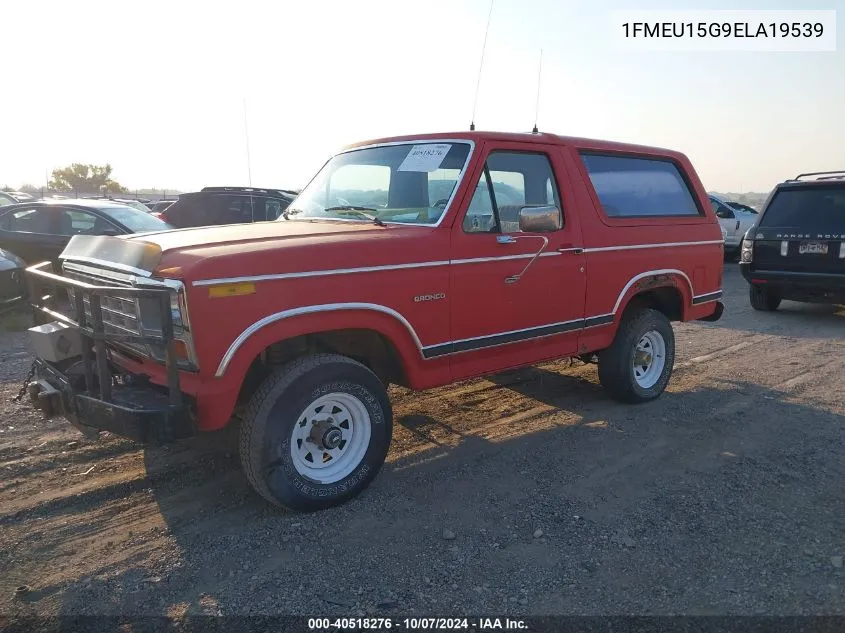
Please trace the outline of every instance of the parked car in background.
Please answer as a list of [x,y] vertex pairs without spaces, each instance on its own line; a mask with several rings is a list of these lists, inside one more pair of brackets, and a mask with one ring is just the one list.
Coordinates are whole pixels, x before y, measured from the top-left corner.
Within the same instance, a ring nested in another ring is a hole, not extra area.
[[4,192],[15,198],[18,202],[22,202],[35,200],[34,196],[28,193],[19,191],[8,191]]
[[19,202],[10,192],[0,191],[0,207],[5,206],[11,204],[16,204]]
[[107,200],[130,206],[138,210],[146,213],[150,213],[150,208],[141,200],[122,198],[117,198],[109,196],[87,196],[82,199],[91,200]]
[[737,202],[731,201],[726,202],[732,207],[737,210],[757,215],[759,214],[758,210],[750,206]]
[[742,274],[749,283],[749,297],[751,305],[757,311],[775,311],[783,299],[811,303],[845,304],[845,170],[837,172],[818,172],[803,174],[777,185],[762,209],[758,223],[743,239],[740,263]]
[[736,209],[724,201],[711,194],[707,196],[712,208],[720,223],[726,232],[725,247],[725,254],[731,257],[738,257],[743,235],[755,222],[757,215]]
[[[75,236],[62,255],[62,275],[45,279],[102,300],[102,306],[122,305],[120,312],[104,309],[96,380],[79,372],[86,367],[80,356],[56,364],[38,357],[31,402],[49,414],[65,415],[85,432],[111,431],[143,442],[168,441],[227,426],[236,410],[240,419],[238,449],[248,480],[268,502],[298,510],[316,510],[344,502],[362,491],[380,471],[391,442],[393,417],[387,385],[427,389],[558,358],[575,357],[598,364],[598,378],[608,394],[622,402],[641,403],[660,397],[669,382],[676,357],[672,322],[717,321],[722,313],[723,247],[720,228],[688,157],[671,150],[546,134],[465,132],[380,139],[348,147],[329,160],[278,221],[190,229],[119,239]],[[500,201],[493,183],[507,183],[510,195]],[[138,297],[139,289],[158,294],[158,301]],[[30,267],[26,275],[45,280],[39,267]],[[128,283],[125,267],[133,266],[135,279]],[[211,198],[227,199],[232,192],[217,191]],[[31,329],[34,341],[53,345]],[[96,291],[81,285],[96,280]]]
[[121,235],[130,233],[165,230],[173,227],[158,218],[129,206],[107,200],[68,199],[64,200],[46,200],[21,203],[0,207],[0,247],[12,252],[29,264],[41,262],[46,260],[55,261],[73,235]]
[[0,314],[19,305],[26,299],[26,284],[24,276],[25,262],[13,253],[0,248]]
[[284,212],[298,193],[288,190],[248,188],[244,187],[205,187],[201,191],[181,194],[177,200],[163,211],[157,213],[160,218],[177,228],[245,223],[276,220]]
[[147,205],[151,213],[162,213],[172,205],[176,200],[160,200],[162,201],[151,202]]

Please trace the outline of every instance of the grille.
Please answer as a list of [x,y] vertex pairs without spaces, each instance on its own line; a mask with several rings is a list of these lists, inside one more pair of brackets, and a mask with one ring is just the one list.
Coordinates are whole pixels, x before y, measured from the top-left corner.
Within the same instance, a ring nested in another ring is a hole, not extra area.
[[[129,296],[120,296],[117,294],[109,296],[101,296],[101,310],[105,334],[130,335],[140,335],[144,333],[139,315],[140,311],[137,297]],[[66,277],[94,285],[121,286],[129,288],[133,286],[128,281],[111,276],[99,275],[93,272],[84,272],[74,269],[64,269],[63,273]],[[116,347],[133,351],[144,356],[149,356],[150,352],[147,345],[139,343],[123,341],[115,341],[110,343]],[[89,295],[83,292],[83,300],[87,324],[91,324],[92,315]],[[71,312],[75,314],[74,289],[68,289]]]

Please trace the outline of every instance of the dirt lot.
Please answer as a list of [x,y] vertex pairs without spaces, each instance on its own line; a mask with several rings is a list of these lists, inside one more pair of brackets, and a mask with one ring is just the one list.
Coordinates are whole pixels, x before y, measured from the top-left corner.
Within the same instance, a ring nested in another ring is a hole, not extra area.
[[306,516],[272,510],[250,490],[234,456],[209,440],[144,451],[123,440],[86,441],[62,420],[43,421],[25,406],[10,402],[31,362],[23,332],[0,334],[0,612],[11,615],[110,614],[441,614],[845,614],[845,389],[845,310],[787,303],[774,315],[751,312],[744,282],[733,264],[726,264],[727,314],[716,324],[677,325],[678,360],[669,391],[655,403],[631,408],[611,402],[597,385],[596,367],[558,363],[422,393],[393,390],[397,423],[388,464],[365,494],[341,508]]

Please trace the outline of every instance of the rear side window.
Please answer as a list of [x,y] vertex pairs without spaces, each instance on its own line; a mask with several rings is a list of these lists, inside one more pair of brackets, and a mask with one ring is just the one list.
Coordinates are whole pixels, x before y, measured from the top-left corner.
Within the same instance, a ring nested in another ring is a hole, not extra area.
[[828,186],[812,185],[807,187],[782,189],[775,194],[759,222],[760,226],[804,228],[816,230],[828,230],[839,234],[845,226],[845,185]]
[[675,164],[669,160],[649,159],[581,152],[582,159],[605,214],[609,217],[652,217],[697,216],[701,215],[692,192]]

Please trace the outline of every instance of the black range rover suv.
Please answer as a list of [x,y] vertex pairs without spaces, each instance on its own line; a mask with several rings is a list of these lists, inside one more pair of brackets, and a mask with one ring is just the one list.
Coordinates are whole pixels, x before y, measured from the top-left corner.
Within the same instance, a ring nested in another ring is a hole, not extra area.
[[802,174],[791,180],[778,184],[770,195],[754,225],[747,232],[741,244],[740,267],[743,275],[750,285],[750,303],[755,310],[774,311],[783,299],[802,302],[838,304],[845,303],[845,171]]

